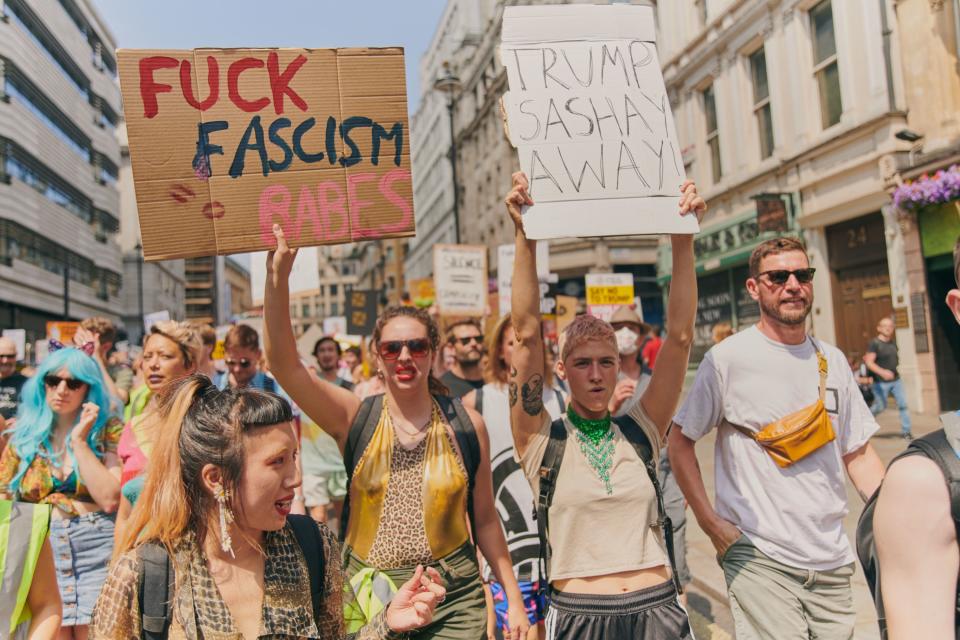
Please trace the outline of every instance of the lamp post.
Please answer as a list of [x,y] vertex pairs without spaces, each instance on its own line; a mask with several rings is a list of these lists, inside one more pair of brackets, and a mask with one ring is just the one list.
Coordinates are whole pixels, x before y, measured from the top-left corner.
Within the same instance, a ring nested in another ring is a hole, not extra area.
[[459,192],[457,175],[456,146],[454,119],[454,111],[457,95],[462,89],[462,83],[459,77],[454,74],[450,67],[449,62],[443,62],[443,75],[436,79],[433,85],[434,90],[447,94],[447,106],[449,117],[450,134],[451,138],[449,155],[452,169],[453,187],[453,210],[455,229],[455,243],[459,245],[461,240],[459,218]]
[[144,313],[143,267],[143,255],[142,246],[139,241],[135,247],[137,255],[138,310],[140,321],[139,325],[140,343],[142,345],[145,338]]

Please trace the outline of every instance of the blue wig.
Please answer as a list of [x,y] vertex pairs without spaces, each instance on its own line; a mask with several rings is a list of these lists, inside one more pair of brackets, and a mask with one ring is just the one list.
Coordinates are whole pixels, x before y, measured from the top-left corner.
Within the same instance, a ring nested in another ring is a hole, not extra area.
[[[81,380],[89,386],[84,402],[94,402],[99,408],[97,419],[88,436],[87,443],[99,457],[103,456],[97,450],[97,443],[111,415],[110,397],[105,386],[100,367],[91,356],[76,348],[63,348],[49,355],[37,369],[35,375],[26,382],[21,391],[16,423],[10,434],[9,446],[13,446],[20,460],[18,472],[9,485],[10,493],[18,494],[21,479],[37,455],[44,455],[40,448],[45,446],[48,451],[52,450],[51,434],[55,424],[55,415],[46,401],[45,376],[55,374],[65,368],[74,379]],[[76,462],[68,436],[67,449],[76,470]]]

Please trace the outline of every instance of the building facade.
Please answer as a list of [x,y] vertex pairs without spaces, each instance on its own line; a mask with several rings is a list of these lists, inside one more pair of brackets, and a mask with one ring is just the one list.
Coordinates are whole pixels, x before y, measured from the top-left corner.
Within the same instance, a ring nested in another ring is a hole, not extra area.
[[117,184],[121,162],[120,146],[115,135],[121,112],[114,39],[88,0],[6,0],[0,3],[0,326],[25,328],[30,341],[45,337],[45,322],[99,315],[119,321],[123,267],[121,251],[116,235],[119,230],[120,199]]
[[224,259],[224,278],[226,286],[225,294],[227,298],[223,306],[228,310],[228,321],[233,321],[252,309],[252,289],[250,271],[234,258],[227,255]]
[[408,238],[398,238],[359,243],[355,245],[356,275],[356,286],[360,289],[371,289],[380,292],[379,303],[380,308],[385,306],[400,304],[406,286],[405,262],[408,252]]
[[[952,259],[953,245],[960,236],[960,200],[920,207],[913,210],[893,210],[885,218],[891,285],[898,303],[898,344],[911,358],[916,377],[907,380],[925,409],[935,412],[960,409],[960,328],[944,303],[946,292],[955,287]],[[893,190],[907,181],[922,181],[942,170],[960,172],[960,49],[960,0],[898,0],[894,5],[903,79],[903,95],[908,107],[906,136],[909,149],[901,149],[885,160],[882,166],[888,190]]]
[[[406,278],[413,279],[432,277],[433,271],[433,247],[438,244],[455,244],[457,235],[453,216],[454,198],[452,167],[450,160],[451,136],[449,97],[434,89],[434,82],[449,69],[454,69],[457,62],[465,59],[476,45],[482,28],[482,13],[488,3],[475,0],[448,0],[430,45],[419,62],[420,91],[418,108],[411,119],[412,166],[417,235],[409,240],[409,251],[405,266]],[[461,231],[465,228],[461,216]]]
[[[658,6],[661,62],[677,123],[688,175],[695,179],[711,207],[697,241],[700,302],[694,363],[709,346],[710,327],[717,322],[730,322],[736,329],[754,323],[759,311],[744,291],[749,251],[765,238],[790,232],[803,238],[815,269],[812,333],[842,349],[855,364],[862,356],[881,317],[894,317],[902,374],[912,410],[930,413],[960,408],[960,332],[943,303],[946,291],[954,286],[951,250],[960,230],[957,202],[904,211],[892,204],[891,193],[900,185],[954,165],[960,160],[960,2],[956,0],[886,0],[861,4],[837,0],[684,0]],[[669,282],[669,250],[662,244],[659,279]]]
[[[431,162],[423,161],[419,171],[415,164],[414,175],[419,185],[415,191],[418,216],[449,220],[452,216],[451,180],[447,144],[442,144],[442,130],[449,127],[445,96],[430,89],[435,79],[448,68],[460,79],[461,89],[454,95],[454,120],[461,243],[487,246],[491,279],[497,274],[498,245],[513,243],[513,232],[502,201],[510,187],[512,173],[520,169],[517,153],[506,137],[499,101],[507,87],[506,71],[499,59],[500,33],[504,6],[516,3],[505,0],[485,0],[470,2],[449,1],[430,50],[425,54],[421,68],[425,95],[414,122],[431,136]],[[632,236],[613,238],[565,239],[550,241],[550,270],[558,276],[557,291],[561,294],[585,298],[584,275],[591,272],[621,272],[634,274],[635,290],[642,303],[645,320],[658,324],[663,322],[663,301],[656,275],[657,238]],[[425,277],[432,274],[432,245],[451,237],[448,221],[443,232],[423,238],[431,253],[413,245],[407,263],[407,277]],[[524,4],[562,4],[566,2],[543,0]],[[425,230],[418,219],[418,243]],[[632,4],[651,4],[648,0],[632,0]]]
[[118,186],[120,194],[120,224],[119,241],[123,257],[123,281],[121,289],[122,309],[122,322],[132,341],[137,341],[143,330],[143,315],[164,310],[168,311],[172,319],[181,320],[185,318],[185,289],[186,279],[185,264],[183,260],[144,262],[143,257],[138,214],[125,125],[122,120],[116,129],[121,152]]

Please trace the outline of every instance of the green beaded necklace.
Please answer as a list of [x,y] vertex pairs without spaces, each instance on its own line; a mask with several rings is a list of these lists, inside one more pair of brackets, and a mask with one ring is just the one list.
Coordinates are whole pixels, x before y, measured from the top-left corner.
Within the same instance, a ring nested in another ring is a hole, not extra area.
[[612,467],[614,451],[613,432],[611,428],[611,417],[609,413],[602,419],[594,420],[580,417],[570,405],[567,410],[567,417],[574,426],[580,448],[587,461],[604,484],[607,495],[612,495],[613,490],[610,475]]

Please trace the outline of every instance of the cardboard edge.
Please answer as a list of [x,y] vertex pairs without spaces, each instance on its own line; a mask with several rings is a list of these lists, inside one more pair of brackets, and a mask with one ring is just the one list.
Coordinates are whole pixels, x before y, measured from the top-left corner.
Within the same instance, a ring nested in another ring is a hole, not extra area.
[[[694,215],[678,215],[680,197],[650,196],[642,204],[633,199],[603,199],[542,203],[538,214],[534,216],[536,207],[526,207],[523,212],[524,227],[527,238],[532,240],[639,235],[696,234],[701,229]],[[584,211],[596,211],[608,209],[603,232],[599,234],[596,221],[592,216],[584,215]],[[656,230],[644,230],[639,216],[655,216],[659,218]],[[558,228],[566,229],[563,233],[557,233]]]

